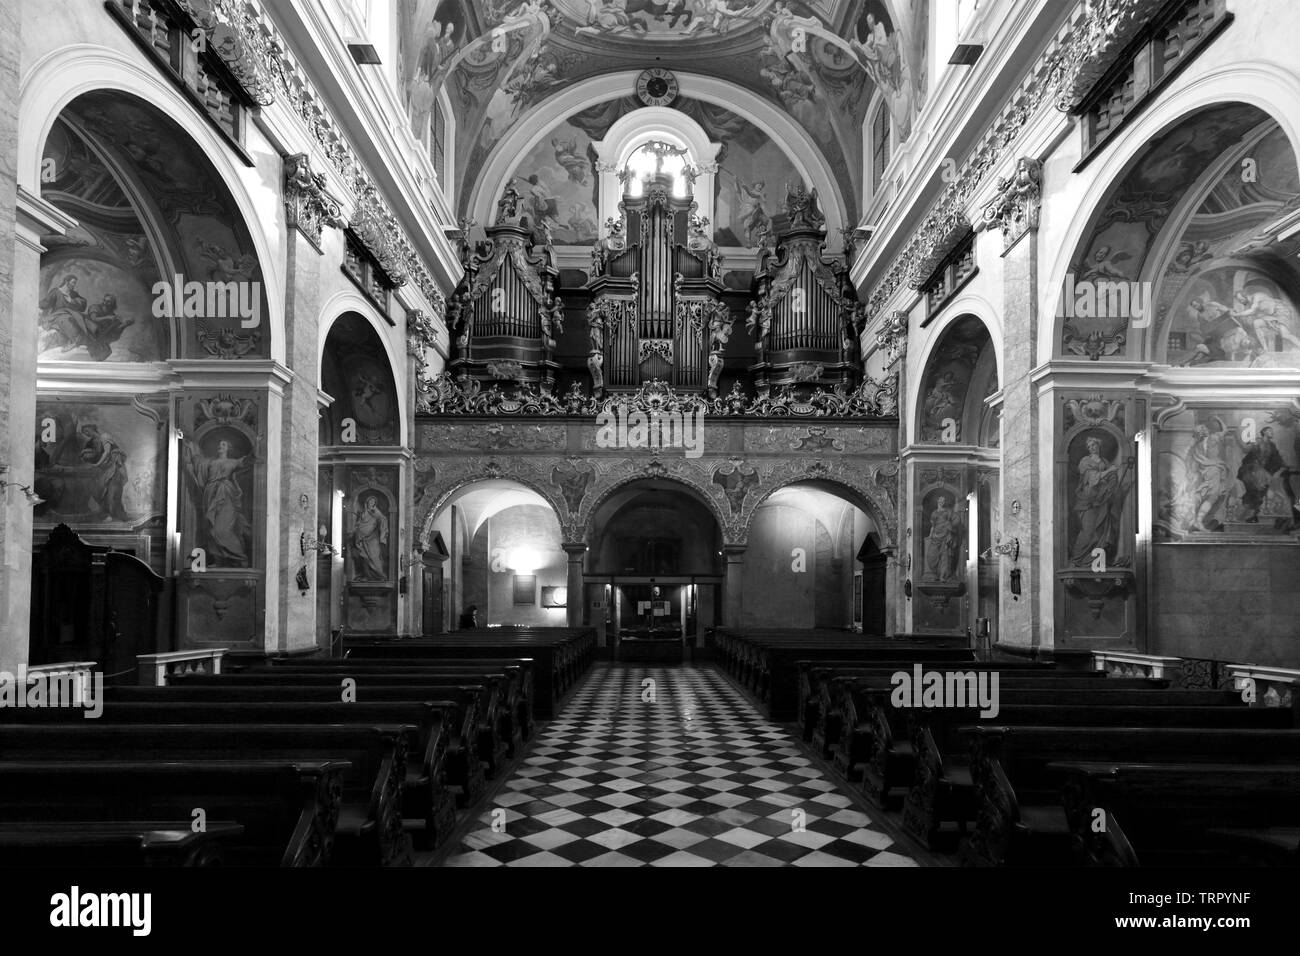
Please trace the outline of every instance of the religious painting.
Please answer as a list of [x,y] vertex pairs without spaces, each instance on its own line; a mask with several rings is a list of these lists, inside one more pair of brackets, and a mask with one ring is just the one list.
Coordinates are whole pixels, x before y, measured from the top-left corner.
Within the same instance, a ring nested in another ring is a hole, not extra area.
[[[155,361],[172,357],[265,357],[271,343],[263,325],[269,306],[254,245],[237,203],[208,159],[172,120],[144,101],[106,90],[81,95],[64,110],[45,146],[44,158],[54,171],[54,180],[42,193],[80,223],[68,235],[49,242],[42,260],[40,298],[37,303],[38,345],[44,360],[95,362]],[[158,280],[174,285],[178,276],[183,283],[239,283],[239,315],[207,298],[196,313],[187,299],[183,315],[174,315],[178,289],[156,315]],[[167,275],[159,275],[158,254],[151,242],[163,244],[171,262]]]
[[667,42],[693,37],[726,36],[734,29],[757,21],[773,4],[773,0],[554,0],[556,8],[578,36],[611,37]]
[[[1109,356],[1125,356],[1132,337],[1131,324],[1139,317],[1149,324],[1156,304],[1150,301],[1150,282],[1140,281],[1155,240],[1192,184],[1225,150],[1238,144],[1246,133],[1267,118],[1257,109],[1234,106],[1203,110],[1157,138],[1106,198],[1077,252],[1077,256],[1056,299],[1049,306],[1062,321],[1061,352],[1097,361]],[[1101,283],[1118,283],[1132,295],[1141,295],[1136,308],[1077,308],[1077,291],[1090,289]],[[1208,246],[1191,241],[1190,249],[1180,253],[1189,268],[1193,259],[1204,263]]]
[[198,515],[194,546],[204,549],[206,566],[216,568],[247,568],[253,565],[252,534],[252,476],[255,459],[249,438],[242,430],[231,425],[219,425],[207,431],[201,439],[183,442],[181,448],[183,476],[189,484]]
[[457,51],[468,40],[465,11],[460,0],[399,0],[397,7],[398,28],[397,33],[398,47],[397,80],[399,94],[406,108],[412,131],[420,141],[428,142],[431,118],[437,97],[437,88]]
[[944,584],[958,584],[964,577],[964,561],[963,546],[966,523],[966,516],[956,491],[949,487],[941,487],[932,490],[923,497],[922,510],[921,582],[925,583]]
[[750,123],[743,122],[727,140],[719,158],[715,207],[716,230],[714,239],[719,245],[752,248],[775,243],[772,218],[781,210],[788,186],[803,184],[803,178],[782,148]]
[[116,402],[85,403],[44,399],[37,404],[35,465],[33,489],[44,501],[33,509],[37,524],[97,525],[133,528],[166,513],[166,443],[160,412],[148,407]]
[[385,582],[391,580],[390,558],[390,504],[387,496],[379,491],[367,488],[360,492],[357,506],[353,513],[352,524],[348,534],[349,580],[353,582]]
[[1165,540],[1225,540],[1229,537],[1293,535],[1300,527],[1300,406],[1237,407],[1212,406],[1185,409],[1160,426],[1157,471],[1156,530]]
[[595,155],[587,132],[566,122],[551,129],[520,162],[513,175],[515,187],[523,197],[522,208],[533,230],[535,241],[545,242],[547,234],[556,245],[592,245],[598,237],[598,176],[595,169]]
[[1132,449],[1115,430],[1097,426],[1082,429],[1074,434],[1068,444],[1067,499],[1067,564],[1073,567],[1130,567],[1132,563],[1132,537],[1123,533],[1131,516],[1131,492],[1136,478],[1136,463]]
[[1188,367],[1300,368],[1300,316],[1290,296],[1273,280],[1255,268],[1224,266],[1199,273],[1184,285],[1172,308],[1171,333],[1182,333],[1180,351],[1169,350],[1168,359],[1173,364]]
[[[958,320],[944,335],[941,343],[928,363],[921,393],[918,425],[919,441],[927,443],[959,443],[977,441],[978,434],[967,435],[966,409],[968,394],[982,354],[989,342],[987,329],[979,319],[971,316]],[[997,390],[995,365],[987,363],[992,374],[993,390]],[[972,424],[972,431],[979,432],[977,419]]]
[[350,398],[351,409],[357,424],[357,440],[363,444],[375,444],[396,441],[396,402],[391,375],[385,363],[370,357],[344,359],[344,375]]

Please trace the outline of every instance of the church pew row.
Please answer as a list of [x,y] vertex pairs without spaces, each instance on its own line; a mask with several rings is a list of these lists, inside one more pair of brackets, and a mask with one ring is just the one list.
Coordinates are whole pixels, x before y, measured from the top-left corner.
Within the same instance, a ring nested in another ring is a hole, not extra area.
[[413,673],[396,676],[356,673],[339,675],[261,670],[218,675],[197,675],[181,679],[165,688],[109,688],[106,700],[239,699],[234,690],[260,691],[266,696],[288,700],[327,701],[347,699],[354,701],[454,701],[466,717],[459,730],[483,766],[485,777],[491,778],[501,769],[508,754],[519,741],[511,712],[508,690],[503,690],[501,674],[471,674]]
[[237,823],[208,820],[202,832],[194,832],[191,819],[162,821],[86,821],[0,823],[0,863],[8,868],[73,867],[208,867],[225,865],[225,845],[241,838],[245,829]]
[[[1055,762],[1138,761],[1158,755],[1161,762],[1218,764],[1229,763],[1252,764],[1300,763],[1300,730],[1119,727],[1008,726],[992,723],[963,727],[958,731],[969,746],[971,773],[975,789],[974,828],[962,847],[963,861],[971,865],[1055,865],[1073,862],[1070,826],[1062,803],[1060,771],[1050,769]],[[1247,855],[1269,854],[1273,844],[1242,836],[1239,851]]]
[[876,660],[902,660],[926,662],[973,660],[973,651],[942,640],[915,640],[904,638],[870,638],[843,632],[780,630],[719,630],[713,633],[713,645],[723,670],[767,706],[769,718],[776,721],[793,721],[799,719],[799,662],[814,659],[871,661]]
[[297,725],[258,727],[242,725],[184,724],[147,725],[112,724],[97,720],[80,724],[0,725],[0,760],[21,761],[49,758],[84,761],[129,760],[143,763],[153,760],[229,760],[246,758],[292,760],[345,759],[350,766],[344,775],[333,862],[345,865],[408,865],[411,861],[411,839],[403,830],[402,800],[407,770],[407,726]]
[[595,631],[589,628],[515,628],[501,627],[458,631],[432,639],[346,638],[345,645],[348,660],[381,661],[453,661],[461,659],[511,659],[528,656],[534,661],[533,705],[537,718],[548,719],[553,716],[562,700],[591,665],[595,654]]
[[[890,790],[911,785],[914,769],[914,752],[908,708],[893,707],[891,675],[880,674],[873,677],[855,677],[831,685],[837,697],[823,731],[814,733],[814,745],[824,744],[824,755],[846,779],[856,781],[865,773],[874,755],[879,752],[879,786],[867,788],[883,805]],[[1052,673],[1007,671],[990,667],[989,672],[998,674],[1000,698],[1003,702],[1029,704],[1086,704],[1102,699],[1111,704],[1176,703],[1218,706],[1240,702],[1231,693],[1164,691],[1167,682],[1138,679],[1092,680],[1070,676],[1073,672]],[[1155,692],[1174,694],[1152,701],[1144,695]],[[962,668],[979,675],[978,668]]]
[[[846,690],[856,682],[870,682],[875,686],[888,687],[894,674],[901,672],[911,675],[915,661],[899,660],[860,660],[849,666],[821,667],[814,661],[799,661],[800,703],[799,710],[804,740],[812,742],[816,737],[818,749],[828,757],[838,739],[846,700]],[[933,662],[927,668],[950,669],[971,672],[995,671],[1003,675],[1005,680],[1033,680],[1036,675],[1047,675],[1053,680],[1079,680],[1082,687],[1095,686],[1096,678],[1078,677],[1084,672],[1072,671],[1057,672],[1051,665],[1022,663],[961,661],[957,662]]]
[[193,820],[192,811],[200,807],[212,821],[237,821],[243,830],[224,843],[225,862],[234,865],[279,866],[325,866],[332,856],[348,764],[339,760],[188,760],[184,761],[44,760],[0,762],[0,817],[9,825],[94,822],[115,823],[144,820]]
[[[299,722],[289,719],[293,714],[314,714],[329,723],[402,723],[415,728],[408,736],[408,752],[419,774],[408,776],[407,787],[413,792],[405,803],[411,810],[417,806],[445,819],[446,811],[437,804],[444,803],[449,794],[462,809],[480,799],[486,787],[486,768],[475,747],[481,687],[440,688],[436,696],[429,687],[401,691],[391,700],[378,691],[350,703],[341,702],[339,690],[329,687],[255,687],[233,685],[156,688],[126,687],[105,689],[105,719],[138,722],[133,711],[165,713],[164,708],[185,706],[187,714],[203,714],[205,706],[213,715],[231,715],[231,722],[256,722],[261,714],[267,723]],[[412,818],[427,818],[426,811]]]
[[1300,764],[1156,763],[1103,761],[1054,763],[1048,766],[1064,775],[1062,799],[1079,862],[1094,865],[1131,866],[1201,866],[1222,864],[1228,859],[1219,840],[1207,838],[1210,829],[1225,828],[1263,840],[1282,828],[1300,827]]
[[532,738],[534,718],[534,661],[529,657],[495,659],[453,659],[427,662],[398,660],[390,661],[355,658],[346,660],[315,658],[269,659],[266,664],[239,670],[229,670],[226,674],[274,672],[281,673],[353,675],[364,674],[390,679],[394,683],[401,683],[400,678],[409,673],[436,673],[452,675],[492,674],[505,676],[507,684],[504,699],[515,707],[511,718],[521,743]]
[[[913,781],[903,804],[903,828],[930,849],[937,849],[944,824],[955,823],[962,834],[974,814],[975,794],[968,754],[960,745],[960,727],[979,722],[978,711],[964,708],[912,708],[908,715],[915,765]],[[1150,702],[1142,704],[1024,704],[1016,702],[1012,691],[1004,690],[996,719],[999,725],[1030,726],[1241,728],[1293,728],[1292,715],[1287,710],[1239,706],[1159,704],[1160,698],[1169,691],[1149,691]]]
[[[810,741],[816,728],[838,705],[838,691],[833,685],[858,677],[877,677],[883,672],[893,673],[900,670],[910,673],[914,662],[901,653],[896,659],[847,660],[803,659],[796,662],[799,691],[799,720],[805,741]],[[1007,661],[973,661],[961,665],[963,669],[995,669],[1008,673],[1031,672],[1056,672],[1056,666],[1049,662]],[[1105,675],[1101,672],[1068,671],[1069,677],[1103,679]]]
[[[401,725],[406,728],[407,771],[402,800],[403,818],[425,822],[425,840],[430,843],[443,839],[454,825],[456,799],[463,799],[467,805],[481,797],[484,785],[482,763],[459,739],[457,704],[453,702],[324,702],[286,701],[273,698],[230,702],[197,701],[176,699],[130,702],[107,700],[101,720],[105,723],[147,725],[172,724],[235,724],[266,727],[285,725]],[[8,709],[3,717],[7,723],[29,725],[57,725],[75,723],[78,732],[90,724],[79,711],[69,708]]]

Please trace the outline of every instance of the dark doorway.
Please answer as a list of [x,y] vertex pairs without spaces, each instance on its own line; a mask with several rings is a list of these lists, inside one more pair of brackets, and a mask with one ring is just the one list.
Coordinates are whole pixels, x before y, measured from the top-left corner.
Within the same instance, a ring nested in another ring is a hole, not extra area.
[[886,610],[885,601],[887,566],[888,556],[880,549],[877,537],[873,534],[867,536],[857,556],[862,565],[862,625],[863,633],[869,635],[884,635],[886,624]]

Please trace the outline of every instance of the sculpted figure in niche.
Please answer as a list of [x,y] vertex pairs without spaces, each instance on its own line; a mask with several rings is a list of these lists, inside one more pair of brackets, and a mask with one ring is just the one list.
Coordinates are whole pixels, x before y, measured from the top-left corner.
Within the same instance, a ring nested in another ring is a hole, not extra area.
[[961,512],[953,508],[951,496],[940,495],[929,517],[930,529],[923,546],[923,582],[950,583],[957,579],[957,567],[960,554],[961,526]]
[[207,457],[193,451],[188,443],[183,446],[185,468],[201,494],[202,516],[205,529],[199,536],[206,553],[208,566],[231,567],[250,567],[247,542],[251,528],[244,510],[244,493],[235,476],[238,471],[250,467],[252,455],[232,458],[230,442],[223,439],[218,442],[215,456]]
[[365,581],[387,581],[387,555],[389,535],[388,517],[379,509],[377,496],[372,494],[365,497],[361,512],[357,515],[353,530],[354,580]]

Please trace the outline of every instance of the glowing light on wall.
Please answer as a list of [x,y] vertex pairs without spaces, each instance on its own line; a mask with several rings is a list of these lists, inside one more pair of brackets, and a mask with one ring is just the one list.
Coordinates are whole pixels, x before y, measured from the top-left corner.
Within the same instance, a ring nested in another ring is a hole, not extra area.
[[529,574],[545,566],[546,561],[536,550],[529,548],[519,548],[511,551],[509,557],[509,567],[514,571],[521,574]]

